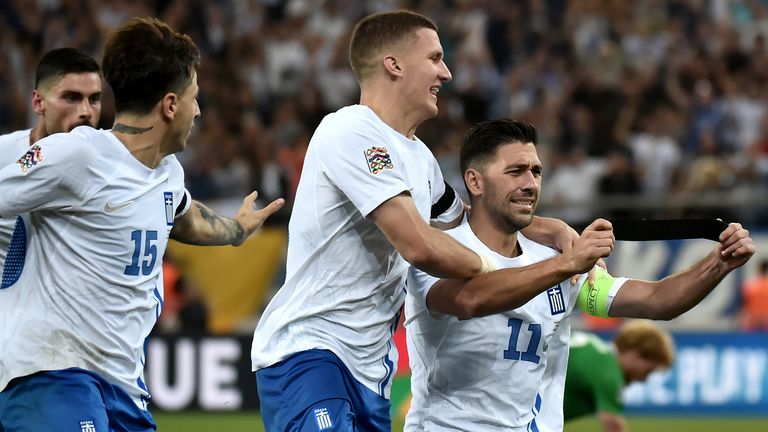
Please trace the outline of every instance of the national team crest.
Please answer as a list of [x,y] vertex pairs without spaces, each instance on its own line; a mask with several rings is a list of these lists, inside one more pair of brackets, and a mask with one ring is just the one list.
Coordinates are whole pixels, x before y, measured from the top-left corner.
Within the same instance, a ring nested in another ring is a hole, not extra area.
[[30,169],[40,163],[44,160],[41,147],[37,143],[36,145],[31,146],[27,152],[17,161],[23,173],[27,174]]
[[333,423],[328,409],[324,407],[313,410],[316,420],[317,430],[321,431],[329,429],[333,427]]
[[81,428],[81,432],[97,432],[96,429],[95,424],[93,420],[84,420],[79,422]]
[[558,285],[554,287],[547,290],[547,295],[549,302],[551,313],[553,315],[561,314],[565,312],[565,304],[561,287],[562,286]]
[[375,175],[386,169],[392,170],[394,167],[391,157],[388,152],[387,148],[383,146],[379,147],[374,146],[364,151],[370,172]]
[[172,226],[174,223],[175,217],[175,212],[173,202],[173,196],[172,192],[164,192],[165,212],[167,225]]

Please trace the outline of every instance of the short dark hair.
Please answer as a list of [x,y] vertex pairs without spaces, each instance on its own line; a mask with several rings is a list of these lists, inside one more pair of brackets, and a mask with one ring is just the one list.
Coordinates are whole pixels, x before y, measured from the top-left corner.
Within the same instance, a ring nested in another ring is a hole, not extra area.
[[431,19],[411,11],[402,10],[400,11],[377,13],[364,18],[355,26],[350,43],[349,55],[351,66],[359,81],[363,81],[375,67],[377,59],[383,49],[388,48],[403,42],[409,37],[413,37],[415,32],[423,28],[431,29],[437,32],[438,27]]
[[113,31],[107,39],[102,60],[104,75],[114,94],[116,113],[129,112],[140,114],[146,114],[169,92],[181,93],[189,86],[200,62],[200,54],[190,36],[173,31],[167,24],[155,18],[134,18],[123,26]]
[[475,125],[464,139],[460,152],[460,165],[462,173],[471,167],[484,164],[496,153],[497,149],[503,145],[516,142],[537,144],[537,132],[534,126],[524,121],[508,119],[496,119],[481,122]]
[[36,69],[35,84],[36,89],[43,83],[51,78],[60,78],[67,74],[74,73],[95,73],[100,74],[100,67],[96,60],[81,50],[67,47],[54,49],[45,53],[39,61]]

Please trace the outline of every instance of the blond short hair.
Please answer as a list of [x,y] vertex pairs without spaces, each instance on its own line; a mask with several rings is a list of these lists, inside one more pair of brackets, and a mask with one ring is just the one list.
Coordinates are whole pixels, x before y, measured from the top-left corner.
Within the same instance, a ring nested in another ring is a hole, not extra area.
[[416,32],[423,28],[431,29],[437,32],[437,25],[429,18],[411,11],[402,10],[400,11],[379,13],[371,15],[361,20],[355,27],[350,42],[349,55],[351,66],[359,81],[362,82],[372,75],[382,51],[403,43],[414,37]]
[[624,323],[619,329],[614,341],[617,348],[620,352],[635,350],[644,358],[655,361],[665,368],[671,367],[674,361],[675,355],[675,350],[673,341],[669,332],[650,320],[632,320]]

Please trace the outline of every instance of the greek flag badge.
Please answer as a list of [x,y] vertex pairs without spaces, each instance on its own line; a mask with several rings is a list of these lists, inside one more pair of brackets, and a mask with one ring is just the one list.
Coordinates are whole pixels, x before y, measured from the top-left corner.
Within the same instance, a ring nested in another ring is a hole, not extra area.
[[319,408],[314,410],[314,413],[316,420],[318,431],[321,431],[329,429],[333,427],[333,423],[327,408]]
[[565,304],[564,300],[561,286],[559,284],[554,287],[547,290],[547,295],[549,302],[551,314],[554,315],[561,314],[565,312]]
[[165,212],[167,225],[170,226],[174,225],[175,213],[173,202],[173,196],[172,192],[164,192]]
[[83,420],[79,422],[81,428],[81,432],[97,432],[96,429],[95,424],[93,420]]

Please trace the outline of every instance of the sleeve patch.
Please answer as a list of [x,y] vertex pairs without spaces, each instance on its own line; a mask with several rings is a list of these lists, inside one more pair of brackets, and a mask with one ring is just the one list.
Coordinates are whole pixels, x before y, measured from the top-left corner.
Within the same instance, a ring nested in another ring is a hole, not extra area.
[[370,172],[375,175],[386,169],[390,170],[394,170],[394,165],[386,147],[382,146],[378,147],[374,146],[364,151],[364,152]]
[[31,168],[39,164],[45,160],[44,156],[42,154],[42,149],[39,144],[35,144],[29,148],[29,150],[16,162],[20,167],[23,174],[27,174]]

